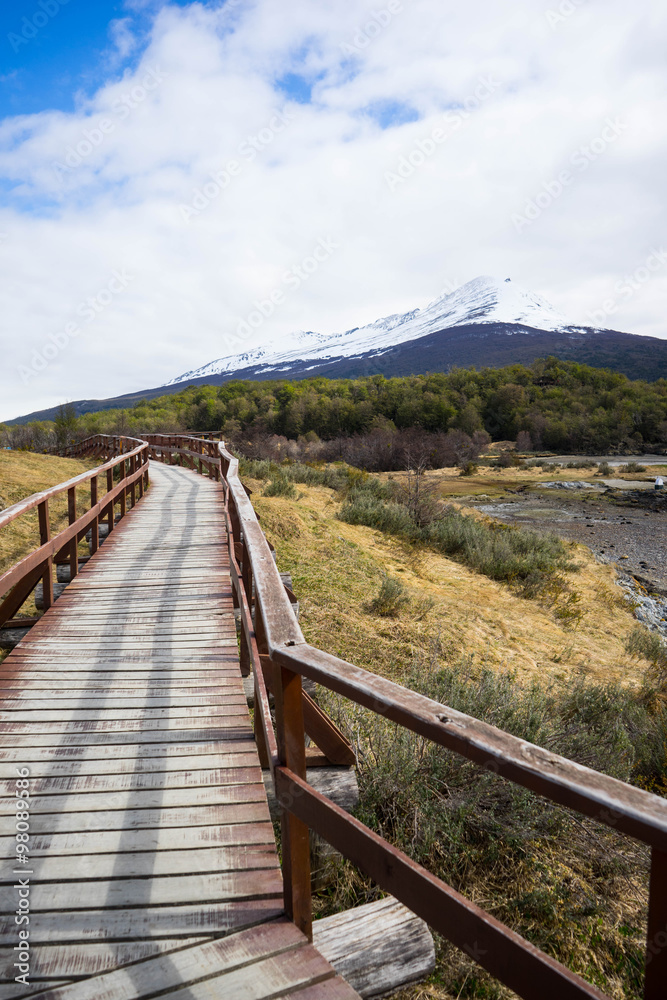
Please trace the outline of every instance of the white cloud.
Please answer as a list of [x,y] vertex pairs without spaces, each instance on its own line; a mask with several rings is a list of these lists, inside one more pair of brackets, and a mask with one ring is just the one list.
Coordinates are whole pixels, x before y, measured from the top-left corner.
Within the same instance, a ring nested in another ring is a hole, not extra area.
[[[102,397],[152,386],[226,353],[228,340],[257,297],[264,299],[319,238],[333,237],[341,247],[262,327],[258,337],[276,339],[297,327],[331,332],[423,304],[451,283],[486,273],[508,276],[549,298],[578,323],[660,244],[665,228],[663,191],[666,136],[664,51],[665,13],[629,8],[618,0],[589,0],[553,28],[548,22],[549,0],[518,0],[510,6],[478,0],[464,6],[412,0],[353,58],[342,48],[385,2],[311,0],[296,9],[259,1],[163,8],[156,13],[150,39],[135,70],[109,82],[71,114],[46,111],[0,122],[0,170],[16,187],[1,217],[2,417],[73,398]],[[24,385],[16,371],[56,333],[77,320],[80,303],[105,287],[113,271],[126,267],[134,279],[46,368]],[[627,121],[627,127],[525,231],[517,232],[511,218],[604,129],[607,118]],[[638,333],[667,336],[663,307],[667,285],[667,267],[620,304],[610,326]],[[455,109],[471,113],[404,183],[391,192],[384,176]],[[180,208],[232,160],[240,166],[227,187],[187,223]],[[379,101],[416,108],[420,120],[382,130],[367,111]],[[302,74],[313,86],[313,102],[301,105],[279,91],[274,81],[288,73]],[[115,29],[113,53],[133,51],[131,6]],[[485,76],[500,84],[488,101],[465,104]],[[281,107],[294,119],[264,142]],[[248,137],[258,148],[250,160]]]

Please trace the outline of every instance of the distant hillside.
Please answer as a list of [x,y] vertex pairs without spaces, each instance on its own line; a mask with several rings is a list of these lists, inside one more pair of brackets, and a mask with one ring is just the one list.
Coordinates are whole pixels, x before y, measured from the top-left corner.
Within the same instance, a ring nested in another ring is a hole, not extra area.
[[[387,348],[378,354],[328,359],[315,366],[311,360],[295,360],[286,371],[259,364],[249,365],[230,372],[214,373],[107,399],[86,399],[73,402],[77,415],[112,409],[131,408],[141,401],[178,393],[188,386],[219,385],[238,380],[266,381],[280,379],[299,380],[321,376],[332,379],[361,377],[378,374],[388,377],[446,372],[458,367],[480,369],[515,364],[528,365],[538,359],[550,356],[620,373],[631,379],[653,381],[667,377],[667,340],[612,331],[570,332],[551,332],[515,325],[510,331],[507,324],[491,324],[485,323],[454,327]],[[7,422],[11,424],[54,419],[58,406],[30,413]]]
[[512,440],[523,431],[525,444],[564,453],[665,451],[667,447],[667,381],[629,381],[624,375],[554,358],[482,370],[456,368],[448,374],[406,375],[386,379],[381,373],[354,379],[328,379],[320,375],[303,379],[227,380],[220,386],[200,385],[182,388],[122,410],[105,410],[78,417],[77,432],[83,435],[99,432],[141,433],[179,428],[220,431],[227,440],[243,443],[277,435],[293,440],[309,434],[332,444],[331,457],[338,455],[335,442],[356,435],[379,435],[373,447],[410,428],[433,434],[461,431],[468,435],[485,432],[495,440]]

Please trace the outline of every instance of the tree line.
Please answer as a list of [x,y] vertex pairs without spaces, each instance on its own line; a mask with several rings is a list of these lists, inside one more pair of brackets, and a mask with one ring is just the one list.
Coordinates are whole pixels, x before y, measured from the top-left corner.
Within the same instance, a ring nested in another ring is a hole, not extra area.
[[[530,366],[514,365],[498,369],[456,369],[450,372],[391,378],[378,375],[354,379],[328,379],[321,377],[296,381],[231,381],[219,386],[193,386],[176,393],[137,403],[132,409],[99,411],[76,418],[74,434],[79,437],[95,433],[129,433],[193,430],[219,431],[225,439],[237,445],[258,443],[271,435],[298,442],[308,436],[327,442],[355,439],[360,449],[368,435],[391,442],[393,436],[416,430],[429,436],[460,432],[470,437],[488,434],[492,440],[516,440],[519,436],[522,448],[566,453],[663,451],[667,443],[667,380],[633,382],[623,375],[551,357],[533,362]],[[4,429],[5,440],[30,430]]]

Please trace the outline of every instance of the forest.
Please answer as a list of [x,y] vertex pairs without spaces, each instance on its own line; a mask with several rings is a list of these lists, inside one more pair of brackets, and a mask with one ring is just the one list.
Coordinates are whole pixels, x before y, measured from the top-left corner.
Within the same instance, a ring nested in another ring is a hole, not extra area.
[[[666,449],[667,443],[667,381],[631,381],[624,375],[550,357],[525,366],[513,365],[498,369],[456,369],[450,372],[391,378],[378,375],[355,379],[332,380],[320,377],[295,381],[231,381],[219,386],[188,387],[178,393],[140,402],[130,409],[101,411],[66,420],[66,433],[80,438],[94,433],[117,432],[132,434],[184,430],[219,430],[228,442],[240,446],[278,435],[294,442],[305,437],[332,443],[353,438],[360,444],[370,435],[388,440],[412,430],[432,436],[456,432],[481,439],[487,435],[494,441],[520,440],[522,450],[544,450],[563,453],[605,452],[618,454]],[[21,435],[53,434],[53,426],[3,427],[5,443],[21,448]]]

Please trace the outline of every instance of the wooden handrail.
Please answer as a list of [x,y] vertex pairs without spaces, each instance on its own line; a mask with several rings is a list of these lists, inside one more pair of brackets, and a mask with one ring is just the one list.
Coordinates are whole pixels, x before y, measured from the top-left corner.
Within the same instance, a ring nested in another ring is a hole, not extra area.
[[[528,789],[651,845],[652,855],[644,1000],[664,1000],[667,977],[667,800],[565,759],[309,645],[304,639],[260,524],[238,474],[238,462],[223,444],[187,435],[147,435],[151,457],[171,463],[178,461],[222,480],[229,535],[232,589],[241,624],[241,663],[243,672],[253,671],[255,688],[255,729],[262,765],[271,767],[282,814],[283,873],[286,911],[305,933],[311,935],[309,829],[314,829],[365,872],[525,1000],[609,1000],[605,995],[467,900],[316,791],[306,781],[302,675]],[[271,721],[264,669],[272,669],[271,686],[275,701],[276,733]]]
[[[664,1000],[667,962],[667,800],[559,756],[416,693],[307,644],[296,621],[256,515],[238,476],[238,462],[220,443],[220,456],[234,537],[241,538],[251,566],[255,595],[255,627],[274,665],[276,680],[285,688],[292,685],[291,677],[304,676],[524,787],[641,840],[653,847],[646,960],[645,1000]],[[280,763],[276,769],[276,790],[284,813],[313,828],[445,936],[463,948],[496,977],[524,998],[601,998],[605,995],[486,914],[464,901],[456,911],[451,909],[452,890],[306,785],[298,753],[296,766],[291,766],[289,748],[303,743],[303,723],[296,711],[284,711],[278,719]],[[285,892],[291,915],[306,929],[311,915],[304,901],[304,872],[294,865],[295,843],[292,848],[292,863],[286,875],[293,883]],[[308,870],[307,846],[301,844],[299,866]],[[427,895],[418,893],[418,886],[427,884],[432,888]],[[464,910],[467,936],[460,933]],[[400,868],[403,877],[386,877]],[[378,860],[380,840],[384,862]]]
[[[71,580],[78,574],[78,543],[91,528],[91,553],[95,552],[99,544],[99,523],[102,518],[108,517],[109,530],[113,530],[115,502],[119,499],[121,518],[125,513],[128,493],[134,506],[137,488],[141,499],[147,485],[148,444],[140,439],[97,435],[71,449],[78,454],[98,450],[111,455],[115,449],[121,453],[98,467],[48,489],[32,495],[0,512],[0,530],[36,508],[38,512],[40,546],[0,576],[0,626],[11,620],[42,579],[44,608],[48,609],[53,603],[53,565],[63,554],[69,563]],[[49,516],[49,502],[62,494],[67,494],[68,526],[52,537]],[[76,489],[86,482],[90,482],[91,499],[89,509],[80,516],[76,516]],[[106,472],[108,491],[98,500],[99,476]],[[121,465],[120,483],[113,485],[114,470]]]

